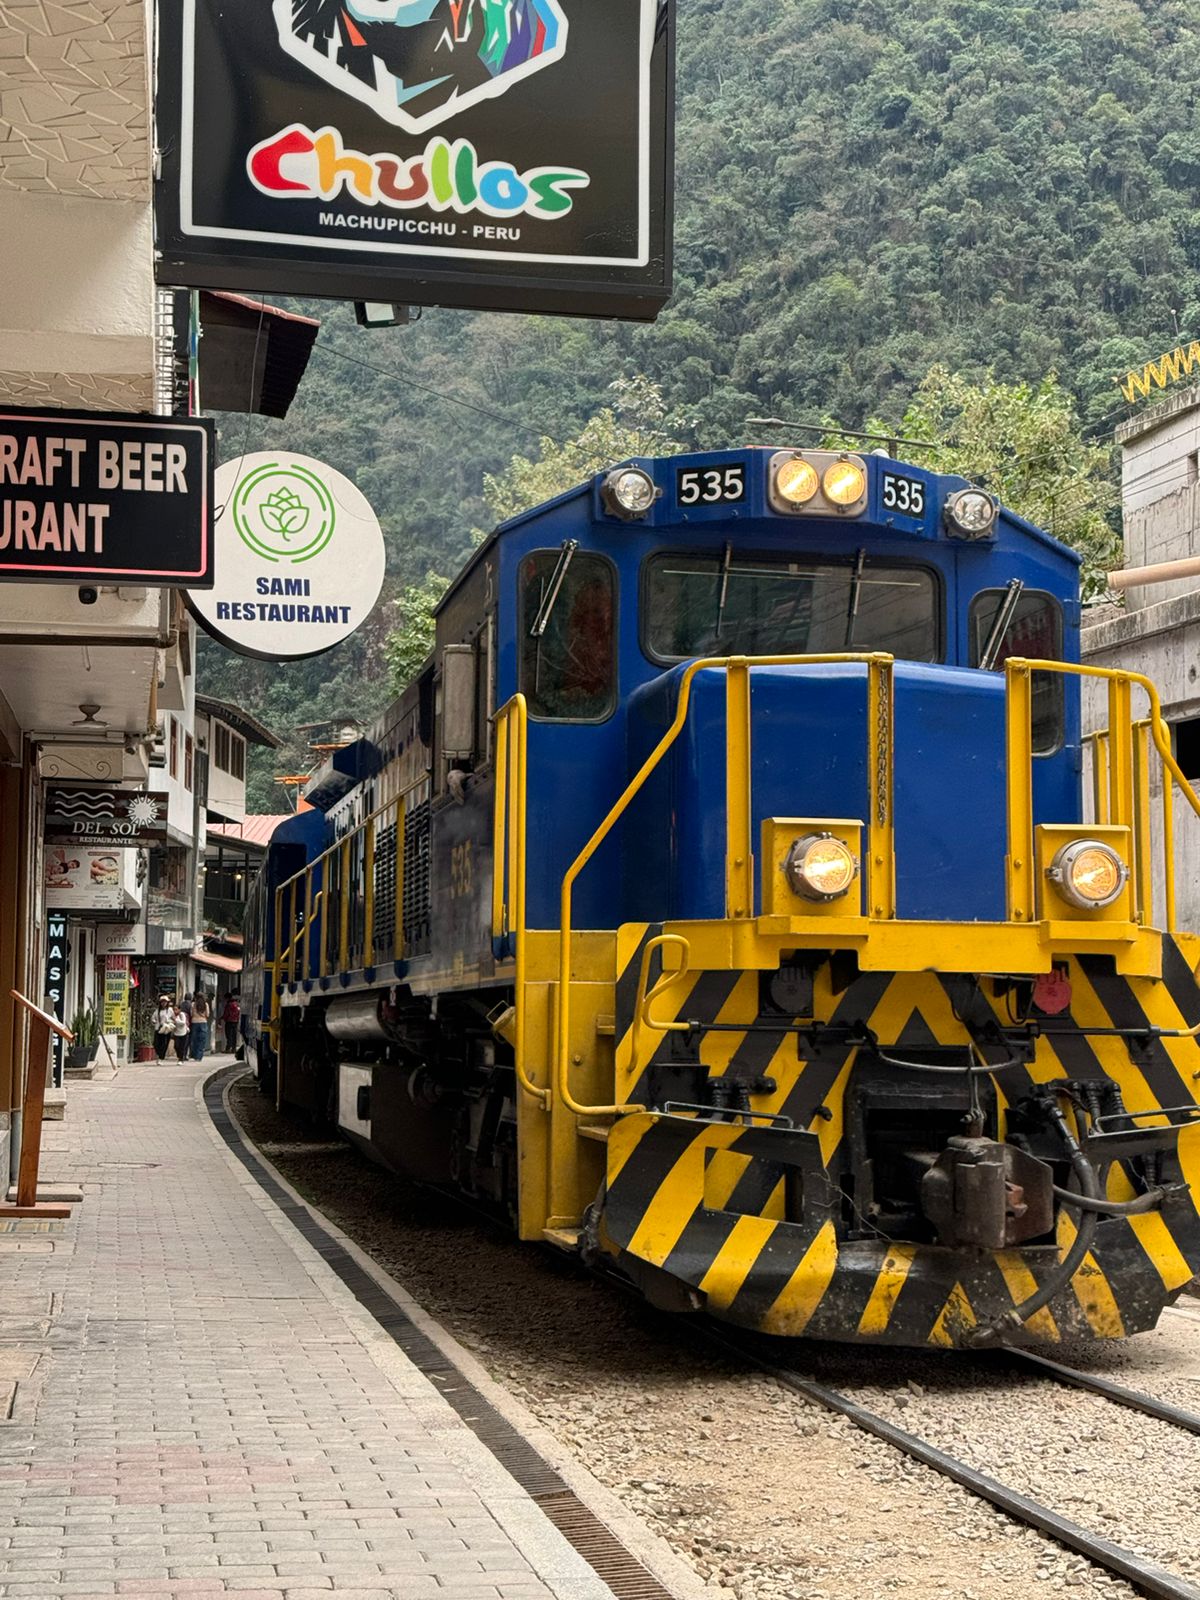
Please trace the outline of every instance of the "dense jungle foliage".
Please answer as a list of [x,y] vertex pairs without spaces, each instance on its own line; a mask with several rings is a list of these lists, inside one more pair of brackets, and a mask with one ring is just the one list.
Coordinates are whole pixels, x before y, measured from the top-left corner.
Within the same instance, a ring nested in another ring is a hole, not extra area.
[[[608,403],[613,380],[643,373],[659,386],[674,436],[711,447],[760,440],[744,419],[768,414],[857,426],[870,416],[901,419],[930,369],[940,364],[959,381],[1038,385],[1053,371],[1075,398],[1087,439],[1101,443],[1126,407],[1113,377],[1200,330],[1200,121],[1195,63],[1200,56],[1199,0],[680,0],[676,294],[653,328],[431,311],[408,330],[357,331],[347,307],[311,306],[324,324],[304,385],[286,423],[225,419],[224,453],[283,445],[322,457],[354,477],[381,515],[389,543],[390,588],[371,628],[329,655],[285,668],[237,659],[207,642],[201,656],[204,688],[247,705],[282,734],[321,716],[368,718],[389,694],[384,644],[406,588],[419,596],[427,572],[451,573],[489,518],[483,483],[519,454],[537,461],[541,439],[570,440]],[[252,806],[282,810],[273,758],[256,770]],[[284,769],[302,758],[302,739],[281,755]]]

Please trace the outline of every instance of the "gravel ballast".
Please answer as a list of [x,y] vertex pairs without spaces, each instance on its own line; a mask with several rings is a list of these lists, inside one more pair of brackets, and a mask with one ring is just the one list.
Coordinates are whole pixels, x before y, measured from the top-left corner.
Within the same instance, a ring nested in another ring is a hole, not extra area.
[[[1001,1600],[1060,1591],[1082,1596],[1129,1597],[1134,1591],[887,1446],[698,1341],[684,1320],[664,1316],[547,1249],[527,1245],[437,1195],[410,1185],[294,1118],[279,1115],[247,1078],[233,1089],[232,1109],[264,1154],[300,1192],[393,1276],[612,1491],[670,1543],[708,1583],[716,1600],[860,1600],[871,1594],[910,1594],[926,1600]],[[1194,1508],[1200,1439],[982,1356],[931,1355],[798,1343],[788,1362],[1095,1531],[1200,1581],[1200,1514]],[[1087,1359],[1096,1369],[1191,1408],[1200,1402],[1200,1311],[1165,1318],[1162,1330]]]

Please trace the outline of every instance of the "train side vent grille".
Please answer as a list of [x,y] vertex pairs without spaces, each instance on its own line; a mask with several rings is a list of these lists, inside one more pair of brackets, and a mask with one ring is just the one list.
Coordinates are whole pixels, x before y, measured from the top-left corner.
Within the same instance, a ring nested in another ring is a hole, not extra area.
[[428,800],[410,809],[405,820],[403,907],[405,950],[411,954],[426,954],[431,946],[430,808]]

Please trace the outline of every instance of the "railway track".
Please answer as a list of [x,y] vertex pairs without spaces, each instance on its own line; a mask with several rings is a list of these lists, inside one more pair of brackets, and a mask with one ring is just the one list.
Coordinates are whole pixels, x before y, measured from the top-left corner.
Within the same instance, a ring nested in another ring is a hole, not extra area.
[[[997,1417],[995,1396],[1030,1398],[1015,1408],[1014,1428],[1036,1451],[1044,1408],[1034,1398],[1040,1386],[1068,1385],[1081,1392],[1080,1403],[1107,1415],[1115,1405],[1186,1434],[1193,1463],[1200,1414],[1042,1356],[1013,1350],[990,1351],[965,1368],[956,1362],[946,1375],[961,1386],[942,1395],[927,1366],[918,1369],[924,1388],[911,1383],[919,1412],[904,1414],[907,1429],[890,1420],[892,1390],[914,1376],[911,1362],[883,1361],[873,1378],[827,1347],[806,1371],[778,1365],[779,1348],[671,1319],[657,1356],[653,1343],[632,1358],[635,1339],[659,1337],[637,1298],[628,1293],[599,1299],[554,1256],[549,1276],[541,1257],[516,1252],[489,1213],[412,1190],[404,1219],[388,1220],[397,1192],[394,1183],[343,1147],[300,1137],[300,1143],[276,1146],[271,1157],[313,1182],[312,1150],[323,1150],[331,1169],[318,1196],[353,1234],[357,1222],[346,1214],[347,1193],[359,1193],[370,1217],[360,1242],[485,1354],[497,1377],[518,1393],[554,1432],[578,1416],[560,1397],[596,1383],[609,1363],[621,1376],[588,1412],[584,1431],[562,1434],[572,1450],[624,1498],[626,1481],[645,1480],[662,1504],[634,1494],[629,1505],[691,1560],[690,1532],[712,1535],[738,1571],[729,1581],[735,1592],[784,1600],[803,1592],[847,1598],[874,1591],[905,1561],[913,1590],[932,1594],[933,1573],[914,1564],[923,1558],[939,1563],[936,1592],[997,1600],[1004,1594],[1032,1594],[1077,1583],[1083,1571],[1095,1573],[1086,1593],[1135,1592],[1168,1600],[1200,1600],[1199,1580],[1171,1571],[1176,1548],[1190,1548],[1192,1521],[1182,1501],[1178,1537],[1144,1536],[1140,1506],[1159,1502],[1153,1481],[1170,1457],[1166,1436],[1131,1435],[1151,1452],[1137,1488],[1109,1482],[1085,1510],[1071,1505],[1092,1496],[1058,1495],[1044,1477],[1026,1476],[1010,1452],[991,1455],[986,1440],[940,1423],[965,1405]],[[880,1474],[860,1457],[840,1472],[830,1462],[829,1442],[844,1435],[815,1429],[814,1404],[864,1438],[859,1450],[883,1447],[876,1461],[896,1465]],[[956,1509],[926,1520],[929,1492],[900,1463],[902,1457],[937,1472],[964,1491]],[[660,1403],[656,1374],[670,1387],[687,1327],[695,1334],[698,1382]],[[785,1488],[795,1470],[797,1429],[804,1435],[808,1516],[822,1505],[829,1517],[818,1525],[797,1521],[795,1492]],[[759,1372],[806,1404],[802,1408],[764,1404],[739,1384],[738,1372]],[[758,1519],[744,1536],[727,1503],[742,1476],[759,1485],[747,1498]],[[1103,1470],[1119,1445],[1112,1437],[1103,1456],[1090,1457],[1088,1443],[1075,1443],[1063,1471]],[[718,1464],[698,1427],[724,1427],[735,1440],[747,1426],[757,1430],[748,1442],[721,1447]],[[528,1322],[512,1308],[534,1299],[551,1318],[552,1336],[531,1337]],[[628,1417],[652,1416],[671,1442],[669,1463],[633,1422]],[[254,1096],[244,1108],[277,1138],[275,1114]],[[873,1515],[872,1503],[891,1513],[908,1494],[905,1529]],[[846,1480],[855,1478],[863,1468],[859,1506],[847,1515]],[[987,1527],[988,1512],[1015,1535],[998,1543]],[[722,1400],[713,1368],[731,1373],[732,1397]],[[1118,1524],[1111,1539],[1092,1531],[1102,1517]],[[759,1588],[771,1559],[784,1577]],[[1179,1499],[1182,1487],[1176,1472],[1169,1500]],[[708,1515],[714,1496],[725,1517]],[[1066,1477],[1062,1487],[1080,1488],[1080,1478]],[[1178,1315],[1200,1323],[1200,1309]],[[749,1590],[741,1590],[743,1573],[753,1574]],[[1047,1555],[1032,1555],[1040,1539]],[[458,1265],[447,1282],[447,1261]],[[586,1349],[594,1367],[577,1356]],[[861,1525],[861,1541],[848,1531]],[[787,1563],[800,1561],[798,1577]]]
[[[935,1471],[1016,1520],[1035,1529],[1124,1581],[1152,1600],[1200,1600],[1200,1588],[1124,1546],[1111,1541],[873,1411],[859,1401],[800,1372],[774,1364],[736,1340],[706,1328],[704,1338],[730,1353],[743,1356],[779,1383]],[[999,1353],[1001,1358],[1193,1434],[1200,1435],[1200,1416],[1105,1378],[1083,1372],[1031,1352],[1011,1349]]]

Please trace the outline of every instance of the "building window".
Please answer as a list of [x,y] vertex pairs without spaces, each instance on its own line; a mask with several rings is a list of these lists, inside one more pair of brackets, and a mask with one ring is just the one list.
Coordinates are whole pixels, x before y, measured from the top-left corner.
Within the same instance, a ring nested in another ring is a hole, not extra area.
[[178,777],[178,746],[177,727],[174,717],[169,717],[169,773],[172,780]]
[[231,772],[231,747],[232,737],[229,729],[221,723],[214,723],[212,731],[213,757],[215,766],[222,771]]
[[186,789],[191,791],[193,784],[194,756],[194,743],[192,734],[186,734],[184,748],[184,784]]
[[1172,725],[1176,760],[1185,777],[1192,783],[1200,778],[1200,717],[1178,721]]
[[245,775],[245,740],[240,736],[231,732],[229,736],[230,756],[230,763],[229,770],[236,779],[244,781]]

